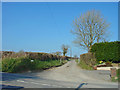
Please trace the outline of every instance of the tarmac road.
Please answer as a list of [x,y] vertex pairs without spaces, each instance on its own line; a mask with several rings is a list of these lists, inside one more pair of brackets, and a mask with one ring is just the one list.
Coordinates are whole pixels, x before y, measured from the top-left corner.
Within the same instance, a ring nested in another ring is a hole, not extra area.
[[95,70],[89,71],[91,70],[84,70],[77,66],[77,63],[73,60],[71,61],[70,61],[64,65],[60,67],[52,68],[47,70],[35,72],[17,73],[18,74],[7,73],[1,72],[2,76],[2,87],[5,88],[118,88],[118,83],[112,82],[110,80],[110,71],[106,71],[98,70],[100,71]]

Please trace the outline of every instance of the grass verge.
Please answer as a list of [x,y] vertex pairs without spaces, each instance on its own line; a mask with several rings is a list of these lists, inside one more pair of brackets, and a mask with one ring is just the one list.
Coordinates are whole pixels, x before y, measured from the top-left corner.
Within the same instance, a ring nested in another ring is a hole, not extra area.
[[24,72],[30,70],[42,70],[47,69],[53,67],[59,66],[62,65],[68,61],[66,60],[60,60],[62,61],[58,60],[51,60],[45,61],[35,60],[31,60],[28,58],[24,58],[20,57],[22,58],[7,58],[3,60],[2,61],[2,71],[4,72],[15,73],[20,72]]

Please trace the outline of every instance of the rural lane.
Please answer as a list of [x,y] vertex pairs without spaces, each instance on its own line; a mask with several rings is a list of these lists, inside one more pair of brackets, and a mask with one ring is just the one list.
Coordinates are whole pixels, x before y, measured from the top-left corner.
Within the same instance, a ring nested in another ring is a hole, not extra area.
[[18,73],[17,74],[5,73],[1,72],[2,76],[2,84],[3,88],[36,88],[118,88],[118,83],[110,81],[110,71],[96,70],[84,70],[79,67],[75,61],[76,60],[72,60],[62,66],[54,68],[49,69],[47,70],[34,72]]

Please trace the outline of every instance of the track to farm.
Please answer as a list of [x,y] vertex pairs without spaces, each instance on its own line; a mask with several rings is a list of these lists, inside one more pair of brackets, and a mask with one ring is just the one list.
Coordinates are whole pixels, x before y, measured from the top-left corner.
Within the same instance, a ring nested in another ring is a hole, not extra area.
[[[46,70],[38,72],[31,72],[15,74],[3,73],[3,85],[6,85],[3,87],[8,87],[12,86],[16,87],[31,88],[118,88],[118,83],[116,83],[110,82],[110,71],[100,71],[92,70],[94,71],[84,70],[77,66],[77,63],[73,60],[74,61],[70,61],[64,65],[60,67],[53,68]],[[9,85],[11,86],[6,86]]]

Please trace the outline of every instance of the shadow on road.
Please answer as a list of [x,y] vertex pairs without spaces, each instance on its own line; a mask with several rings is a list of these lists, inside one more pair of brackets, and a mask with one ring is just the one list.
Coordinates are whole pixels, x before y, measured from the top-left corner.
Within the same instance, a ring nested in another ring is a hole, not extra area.
[[2,87],[0,84],[0,86],[2,89],[3,90],[9,89],[10,90],[17,89],[15,90],[19,89],[23,89],[25,87],[17,86],[6,85],[2,85]]
[[75,90],[79,90],[83,85],[87,85],[89,83],[83,83],[79,85]]
[[0,75],[2,75],[2,81],[10,81],[20,79],[25,79],[23,78],[28,79],[37,79],[37,77],[31,76],[21,75],[19,74],[7,73],[0,72]]

